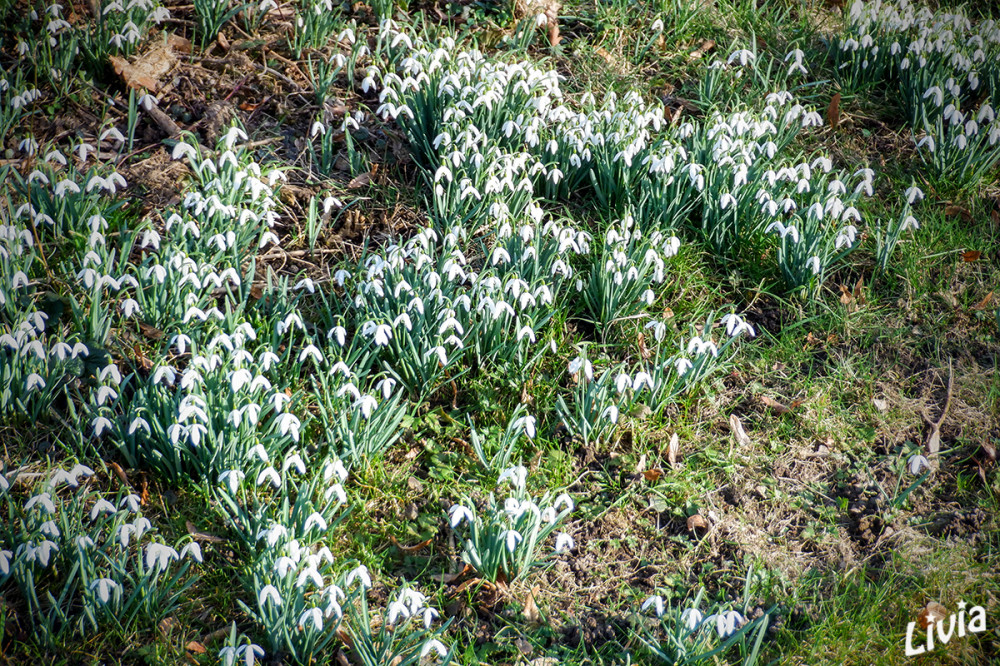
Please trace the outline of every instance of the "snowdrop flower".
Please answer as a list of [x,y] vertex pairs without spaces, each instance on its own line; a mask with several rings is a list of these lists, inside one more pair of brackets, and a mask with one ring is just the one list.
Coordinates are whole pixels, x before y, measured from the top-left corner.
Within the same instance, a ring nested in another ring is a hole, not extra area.
[[270,481],[274,488],[280,488],[281,484],[280,478],[276,470],[273,467],[269,466],[258,474],[256,481],[256,485],[258,486],[262,485],[265,481]]
[[645,611],[652,607],[654,608],[657,616],[658,617],[662,616],[664,612],[664,605],[663,598],[657,594],[646,599],[642,605],[641,610]]
[[917,454],[910,457],[908,461],[908,467],[911,474],[915,476],[920,474],[921,470],[925,468],[928,469],[932,469],[929,461],[923,454]]
[[152,568],[155,562],[157,570],[166,569],[170,561],[178,559],[179,555],[175,549],[164,544],[154,542],[147,545],[146,558],[147,567]]
[[151,94],[146,93],[141,96],[138,101],[139,105],[148,112],[155,106],[158,106],[159,102],[158,98]]
[[10,571],[10,563],[13,556],[13,552],[9,550],[0,550],[0,575],[9,575]]
[[528,471],[523,465],[517,465],[504,470],[501,474],[498,480],[498,485],[509,479],[512,485],[521,491],[525,488]]
[[900,231],[905,231],[909,229],[919,229],[919,224],[915,217],[911,216],[906,217],[902,223],[900,227]]
[[575,375],[582,369],[587,379],[592,381],[593,377],[593,367],[589,360],[587,360],[581,356],[579,356],[569,363],[568,370],[571,375]]
[[523,540],[523,536],[516,530],[507,530],[504,537],[506,547],[509,552],[513,553],[519,543]]
[[258,603],[260,607],[264,607],[265,603],[270,602],[276,607],[280,607],[282,604],[281,596],[277,588],[272,585],[268,584],[259,591],[258,598]]
[[683,376],[689,370],[693,367],[692,363],[689,359],[682,357],[678,357],[674,362],[675,367],[677,372],[679,376]]
[[696,630],[701,623],[703,618],[701,611],[695,608],[689,608],[684,610],[681,616],[681,620],[682,624],[687,630],[692,632]]
[[237,470],[229,470],[222,472],[218,479],[218,482],[227,484],[231,493],[235,494],[239,486],[240,482],[245,476],[244,472]]
[[281,414],[278,418],[278,425],[282,435],[289,435],[293,441],[298,442],[299,440],[299,431],[301,424],[298,418],[291,414],[286,412]]
[[[736,611],[728,611],[714,616],[717,632],[720,638],[724,639],[734,634],[745,621],[742,615]],[[712,618],[712,616],[705,621]]]
[[463,520],[467,520],[471,525],[474,521],[474,515],[467,507],[457,504],[449,509],[450,524],[452,528],[456,528]]
[[114,580],[107,578],[103,578],[92,581],[89,587],[91,591],[97,590],[97,597],[102,604],[106,604],[110,601],[111,592],[119,586]]
[[438,639],[431,639],[425,643],[421,650],[420,659],[424,659],[429,656],[432,652],[436,652],[441,657],[445,657],[448,652],[447,648]]
[[323,613],[321,609],[316,607],[305,610],[300,616],[298,624],[300,629],[304,628],[311,621],[314,631],[322,631],[323,625]]
[[751,51],[744,49],[733,52],[729,57],[726,64],[731,64],[738,59],[741,66],[745,66],[749,62],[755,60],[755,55]]
[[372,586],[372,582],[366,566],[361,565],[349,572],[346,578],[346,585],[349,586],[357,579],[364,588],[369,588]]
[[193,541],[183,547],[180,553],[180,558],[189,557],[199,563],[203,563],[203,556],[200,545]]
[[89,517],[91,521],[95,521],[101,513],[114,514],[116,510],[113,504],[102,498],[99,498],[90,512]]
[[555,547],[555,552],[558,553],[567,552],[575,548],[575,542],[569,534],[565,533],[560,533],[557,537]]
[[244,661],[245,666],[252,666],[255,662],[256,657],[262,657],[266,654],[261,647],[251,643],[240,646],[236,651],[237,657],[242,656]]

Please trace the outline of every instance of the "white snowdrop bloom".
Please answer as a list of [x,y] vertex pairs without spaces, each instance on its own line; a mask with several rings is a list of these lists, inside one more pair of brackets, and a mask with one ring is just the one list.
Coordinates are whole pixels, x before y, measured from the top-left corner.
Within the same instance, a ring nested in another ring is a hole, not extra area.
[[821,271],[821,263],[819,257],[814,255],[807,260],[807,267],[811,268],[814,275],[818,275]]
[[141,498],[133,493],[123,498],[119,504],[119,509],[123,506],[127,506],[128,510],[133,513],[139,513],[141,502]]
[[736,611],[727,611],[704,619],[706,623],[713,619],[715,620],[716,628],[718,634],[721,639],[727,638],[735,633],[745,621],[742,615]]
[[199,563],[203,563],[203,556],[200,545],[197,542],[191,541],[182,548],[179,557],[183,559],[183,558],[187,557],[194,560]]
[[689,359],[682,357],[678,357],[674,362],[675,367],[677,372],[679,376],[683,376],[689,370],[693,367],[692,363]]
[[179,555],[175,549],[167,545],[153,542],[148,545],[146,551],[146,565],[151,568],[155,565],[158,570],[166,569],[171,561],[178,559]]
[[929,461],[923,454],[917,454],[910,457],[908,461],[908,467],[911,474],[915,476],[920,474],[922,469],[926,469],[930,470],[931,466]]
[[292,440],[297,442],[299,439],[299,431],[301,424],[298,418],[291,414],[286,412],[281,414],[278,418],[277,421],[281,434],[290,436]]
[[601,413],[601,418],[605,418],[609,420],[613,424],[617,423],[619,416],[619,411],[616,405],[610,405]]
[[113,580],[109,578],[101,578],[95,580],[90,583],[89,588],[92,591],[97,591],[97,599],[103,604],[107,604],[110,600],[111,594],[114,589],[118,588],[118,584]]
[[641,610],[645,611],[653,607],[658,618],[664,614],[664,602],[661,596],[655,595],[646,599],[641,606]]
[[116,511],[115,506],[103,498],[99,498],[88,515],[91,521],[96,520],[102,513],[109,514],[114,514]]
[[464,520],[468,521],[470,525],[474,522],[475,518],[471,510],[462,505],[456,504],[449,511],[450,524],[452,528],[456,528]]
[[29,392],[46,388],[46,381],[37,373],[30,373],[25,380],[25,391]]
[[528,471],[523,465],[517,465],[506,469],[502,472],[497,481],[498,485],[509,479],[511,483],[516,489],[522,490],[525,488]]
[[689,631],[695,631],[701,624],[703,617],[701,611],[695,608],[686,608],[681,615],[681,624]]
[[916,218],[911,215],[906,217],[902,223],[900,227],[900,231],[905,231],[909,229],[919,229],[919,224]]
[[230,493],[235,494],[239,486],[240,482],[245,476],[244,472],[237,470],[228,470],[221,473],[218,479],[218,483],[225,483],[228,485]]
[[112,422],[107,418],[103,416],[97,416],[91,423],[93,430],[93,436],[97,438],[101,437],[105,431],[112,430],[113,426]]
[[281,487],[281,481],[277,471],[273,467],[268,466],[257,475],[256,484],[258,486],[269,480],[273,487],[277,489]]
[[513,553],[519,543],[523,542],[523,536],[516,530],[511,529],[505,532],[504,537],[505,545],[509,552]]
[[361,565],[349,572],[345,580],[346,585],[350,587],[356,579],[366,589],[372,587],[372,582],[367,567],[363,565]]
[[277,588],[272,585],[268,584],[261,589],[258,594],[258,603],[261,608],[267,603],[270,603],[279,608],[282,604],[282,598]]
[[569,534],[565,533],[561,533],[556,537],[555,552],[557,553],[568,552],[575,548],[575,542]]

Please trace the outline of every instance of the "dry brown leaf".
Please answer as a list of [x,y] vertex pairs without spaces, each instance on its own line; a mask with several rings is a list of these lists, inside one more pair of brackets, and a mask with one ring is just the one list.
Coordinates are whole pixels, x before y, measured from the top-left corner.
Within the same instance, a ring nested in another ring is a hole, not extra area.
[[697,59],[702,57],[714,49],[716,45],[714,40],[709,39],[702,42],[697,49],[690,53],[690,58]]
[[140,322],[138,323],[141,334],[152,340],[160,340],[165,336],[164,332],[150,325]]
[[128,478],[125,472],[119,464],[112,461],[107,464],[113,471],[122,484],[126,486],[130,486]]
[[863,293],[863,277],[859,277],[857,282],[852,293],[852,295],[859,305],[863,305],[867,302]]
[[198,654],[204,654],[207,652],[207,648],[201,643],[197,641],[190,641],[185,645],[186,650]]
[[705,518],[698,514],[694,514],[687,519],[687,529],[693,532],[697,530],[702,530],[706,531],[709,529],[709,525]]
[[985,441],[981,443],[981,447],[986,455],[990,461],[995,462],[997,458],[997,454],[996,447],[991,443]]
[[981,251],[967,250],[969,251],[962,252],[960,256],[964,262],[973,262],[979,260],[981,256]]
[[472,571],[472,567],[466,563],[458,573],[446,573],[431,577],[445,584],[450,584],[469,573]]
[[648,481],[653,482],[657,481],[662,477],[663,473],[662,469],[658,468],[651,468],[653,469],[646,470],[642,472],[643,477]]
[[957,204],[951,204],[946,206],[944,211],[946,216],[958,216],[967,222],[972,222],[973,218],[972,213],[966,208]]
[[540,585],[535,585],[530,591],[525,602],[523,613],[525,620],[532,625],[537,625],[541,623],[541,616],[535,601],[535,595],[537,595],[540,590]]
[[918,621],[921,627],[925,629],[935,625],[948,617],[948,611],[944,606],[937,602],[931,601],[922,609],[918,615]]
[[216,535],[200,531],[196,527],[192,522],[186,520],[186,527],[188,534],[196,540],[198,540],[210,543],[223,543],[224,539]]
[[363,173],[349,181],[347,185],[347,189],[358,189],[366,186],[370,184],[372,178],[371,173]]
[[991,291],[980,301],[971,307],[975,311],[980,311],[985,309],[990,303],[993,298],[994,293],[995,292]]
[[738,445],[746,447],[751,445],[751,440],[745,431],[739,418],[736,414],[732,414],[729,419],[728,423],[731,430]]
[[673,468],[679,467],[678,457],[679,459],[679,437],[675,432],[671,437],[668,446],[668,451],[667,453],[668,461]]
[[827,110],[827,120],[832,129],[836,130],[839,125],[840,119],[840,111],[841,93],[837,92],[832,97]]
[[410,546],[405,546],[399,543],[396,538],[390,535],[390,542],[404,553],[412,553],[420,551],[428,546],[432,543],[433,539],[429,538],[417,544]]
[[784,414],[789,413],[802,404],[802,400],[794,400],[788,405],[779,402],[767,396],[761,396],[761,402],[766,406],[772,409],[779,414]]
[[646,346],[644,333],[640,332],[637,336],[637,341],[641,357],[647,361],[651,358],[651,353],[647,346]]
[[840,302],[846,306],[852,304],[854,300],[853,296],[849,289],[844,285],[840,285]]

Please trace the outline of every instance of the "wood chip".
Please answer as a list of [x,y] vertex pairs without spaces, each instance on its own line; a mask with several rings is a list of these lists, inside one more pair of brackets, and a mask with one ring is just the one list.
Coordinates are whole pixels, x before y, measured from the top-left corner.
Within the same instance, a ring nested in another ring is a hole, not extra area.
[[751,440],[745,431],[738,416],[733,413],[729,418],[728,424],[738,445],[743,447],[747,447],[751,445]]

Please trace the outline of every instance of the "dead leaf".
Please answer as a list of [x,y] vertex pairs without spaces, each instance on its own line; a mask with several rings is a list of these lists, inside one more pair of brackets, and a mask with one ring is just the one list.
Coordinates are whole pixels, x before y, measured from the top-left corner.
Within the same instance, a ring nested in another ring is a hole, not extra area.
[[972,310],[976,311],[980,311],[985,309],[990,303],[993,298],[994,293],[995,292],[991,291],[980,301],[976,304],[972,306]]
[[251,286],[250,292],[250,296],[256,300],[259,300],[263,298],[263,288],[259,285],[255,284]]
[[697,59],[702,57],[714,49],[716,45],[714,40],[708,39],[710,40],[704,40],[695,51],[691,52],[690,57],[692,59]]
[[921,627],[925,629],[935,625],[948,617],[948,611],[944,606],[937,602],[931,601],[924,607],[918,615],[918,621]]
[[647,362],[651,357],[651,353],[647,346],[646,346],[644,334],[640,332],[637,336],[637,341],[641,357]]
[[867,302],[862,291],[864,285],[863,281],[863,277],[859,277],[857,282],[852,293],[852,295],[859,305],[863,305]]
[[964,262],[973,262],[979,260],[981,256],[981,251],[967,250],[969,251],[962,252],[960,256]]
[[997,457],[997,453],[996,448],[992,443],[983,441],[981,444],[981,447],[988,458],[991,462],[996,462]]
[[144,478],[141,480],[140,503],[143,506],[147,506],[149,498],[148,485],[148,480]]
[[729,419],[728,423],[730,428],[738,445],[745,447],[751,446],[751,440],[745,431],[739,418],[736,414],[732,414]]
[[854,298],[852,294],[845,285],[840,285],[840,302],[846,306],[852,304],[854,300]]
[[207,652],[207,648],[201,643],[196,641],[191,641],[186,644],[185,649],[190,652],[198,654],[204,654]]
[[883,413],[887,411],[888,407],[888,404],[886,400],[877,398],[873,398],[872,402],[878,411]]
[[967,222],[972,222],[973,218],[972,213],[966,208],[960,205],[955,204],[951,204],[946,206],[944,211],[946,216],[958,216]]
[[524,605],[523,615],[526,621],[532,625],[537,625],[541,623],[541,616],[535,601],[535,595],[537,595],[540,589],[540,585],[535,585],[530,591]]
[[126,486],[130,486],[129,481],[125,472],[119,464],[112,461],[108,463],[108,464],[122,484]]
[[767,396],[761,396],[761,402],[766,406],[772,409],[779,414],[784,414],[792,412],[796,408],[801,405],[803,401],[799,400],[794,400],[788,405],[779,402]]
[[151,340],[160,340],[165,336],[164,332],[150,325],[140,322],[138,324],[141,333]]
[[687,529],[692,532],[699,530],[707,531],[709,528],[708,522],[699,514],[694,514],[687,519]]
[[668,460],[672,468],[676,468],[680,466],[678,462],[679,450],[679,437],[675,432],[669,441],[667,454]]
[[390,535],[390,540],[392,544],[404,553],[412,553],[417,552],[425,548],[431,544],[434,538],[429,538],[417,544],[410,546],[405,546],[399,543],[396,538]]
[[840,119],[840,111],[841,93],[837,92],[832,97],[827,110],[827,120],[832,129],[836,130],[839,125]]
[[471,566],[466,563],[458,573],[446,573],[431,577],[434,578],[445,584],[450,584],[466,575],[473,570]]
[[217,36],[217,42],[220,47],[224,51],[229,51],[230,45],[227,39],[222,32],[219,32]]
[[224,543],[224,539],[218,536],[205,532],[199,531],[193,523],[189,521],[186,521],[186,527],[188,534],[196,540],[212,543]]
[[371,173],[366,172],[352,179],[347,185],[347,189],[358,189],[366,186],[371,183]]
[[658,468],[651,468],[653,469],[646,470],[642,472],[643,477],[648,481],[655,482],[662,477],[663,473],[662,469]]

